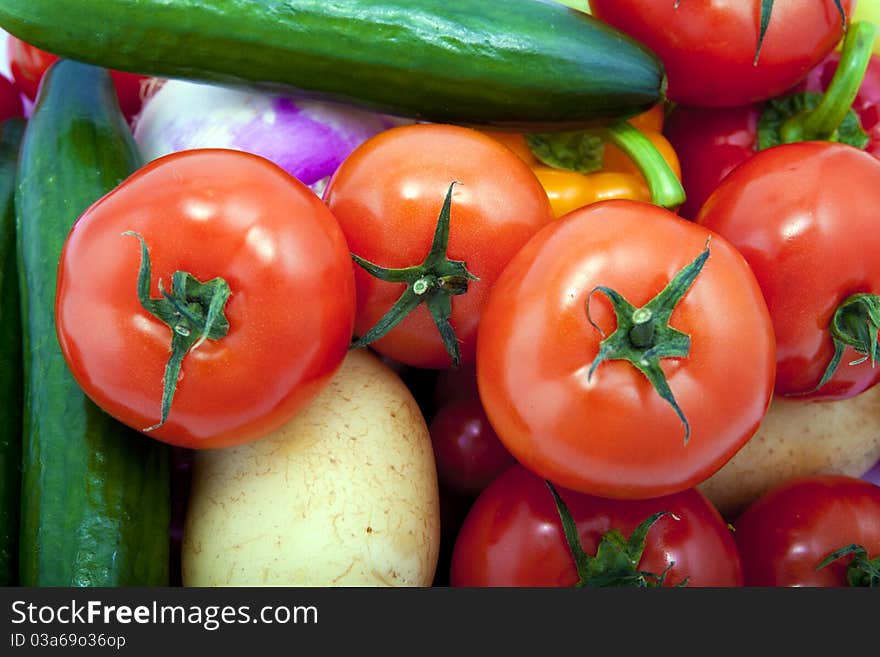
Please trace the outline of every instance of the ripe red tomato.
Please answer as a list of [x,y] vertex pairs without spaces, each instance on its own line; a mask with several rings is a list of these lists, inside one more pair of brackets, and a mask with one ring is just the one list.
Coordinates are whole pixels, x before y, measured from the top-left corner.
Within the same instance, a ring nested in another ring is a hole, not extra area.
[[0,122],[10,118],[23,116],[24,108],[18,88],[12,82],[2,75],[0,75]]
[[[545,482],[521,466],[515,465],[501,475],[480,494],[463,522],[453,549],[450,581],[453,586],[513,586],[526,587],[573,586],[578,580],[575,565],[554,500]],[[601,537],[611,530],[616,530],[628,538],[643,521],[659,511],[668,513],[653,524],[647,534],[644,552],[638,566],[640,570],[658,575],[672,565],[664,581],[665,586],[679,585],[687,577],[687,586],[697,587],[714,586],[725,587],[742,585],[742,572],[736,545],[730,531],[718,512],[704,496],[693,488],[668,496],[644,500],[611,500],[558,489],[574,520],[585,552],[594,557]]]
[[[57,60],[58,56],[42,50],[9,34],[7,46],[7,57],[11,73],[16,83],[23,93],[32,101],[36,99],[41,79],[50,65]],[[142,81],[148,80],[147,76],[118,71],[111,71],[121,109],[126,118],[130,120],[140,111],[143,100],[141,94]]]
[[837,475],[814,475],[788,481],[765,494],[750,506],[735,523],[735,537],[742,560],[746,586],[846,586],[847,570],[853,557],[843,557],[822,568],[817,567],[833,552],[851,545],[858,545],[865,549],[868,559],[880,559],[880,487],[864,480]]
[[[736,106],[767,99],[780,94],[795,85],[826,55],[834,48],[843,35],[842,21],[834,0],[776,0],[756,65],[755,59],[760,33],[762,0],[687,0],[682,2],[649,0],[590,0],[593,14],[644,43],[658,55],[666,67],[668,79],[668,98],[677,102],[698,106]],[[843,0],[842,5],[848,17],[855,3],[851,0]]]
[[[808,395],[815,398],[838,399],[854,396],[880,381],[880,369],[851,346],[847,346],[831,379],[816,390],[836,351],[830,328],[837,309],[855,294],[880,294],[880,236],[876,230],[876,208],[880,203],[880,161],[864,151],[846,145],[828,142],[791,143],[760,152],[727,175],[704,205],[697,217],[697,222],[725,237],[742,253],[754,271],[771,312],[777,343],[776,392],[782,394]],[[858,335],[863,329],[867,353],[877,348],[876,334],[871,340],[862,306],[850,308],[843,323]]]
[[[222,312],[228,321],[228,334],[187,348],[167,421],[147,434],[159,440],[188,448],[217,448],[251,441],[284,423],[319,392],[342,362],[350,341],[354,315],[354,284],[351,260],[340,228],[325,206],[311,191],[268,160],[247,153],[220,149],[183,151],[149,163],[92,206],[76,222],[65,245],[59,266],[56,317],[59,342],[72,372],[84,391],[108,413],[139,431],[158,423],[173,330],[141,304],[138,288],[144,257],[132,230],[142,237],[153,270],[147,282],[151,299],[161,299],[159,283],[171,290],[174,271],[186,271],[203,283],[221,276],[232,292]],[[196,335],[179,311],[171,319],[182,322],[173,334],[185,338]],[[205,301],[188,292],[190,313],[205,315]]]
[[440,408],[431,420],[430,431],[439,479],[442,486],[460,495],[475,496],[491,483],[493,479],[516,462],[500,441],[491,426],[478,397],[455,400]]
[[[370,139],[353,152],[334,174],[325,192],[325,201],[342,226],[352,253],[382,267],[403,268],[420,264],[429,252],[444,200],[452,182],[451,215],[447,254],[450,260],[462,262],[477,280],[470,280],[464,294],[452,296],[450,324],[458,341],[462,366],[474,361],[477,328],[489,290],[508,261],[537,230],[554,218],[545,190],[527,164],[506,147],[474,129],[438,124],[418,124],[393,128]],[[428,309],[423,303],[385,336],[370,345],[379,352],[407,365],[430,368],[447,368],[453,362]],[[360,336],[376,325],[408,287],[403,283],[380,281],[358,266],[356,273],[358,312],[354,331]]]
[[[618,200],[599,203],[571,213],[541,231],[516,255],[494,286],[481,323],[477,360],[478,385],[485,410],[501,440],[516,459],[541,476],[570,489],[608,498],[653,498],[695,486],[719,469],[755,432],[768,407],[773,385],[775,350],[770,317],[755,278],[742,256],[723,238],[712,236],[706,265],[666,319],[675,331],[670,337],[660,308],[655,307],[657,339],[639,347],[624,323],[631,321],[624,313],[615,317],[608,294],[592,293],[598,285],[614,289],[637,309],[658,297],[693,262],[706,256],[708,230],[648,203]],[[681,419],[638,367],[649,367],[664,374],[671,391],[690,426],[690,440]],[[617,351],[633,350],[634,361],[606,359],[590,374],[605,336],[624,338]],[[649,358],[681,338],[680,331],[689,336],[688,348],[674,357]]]

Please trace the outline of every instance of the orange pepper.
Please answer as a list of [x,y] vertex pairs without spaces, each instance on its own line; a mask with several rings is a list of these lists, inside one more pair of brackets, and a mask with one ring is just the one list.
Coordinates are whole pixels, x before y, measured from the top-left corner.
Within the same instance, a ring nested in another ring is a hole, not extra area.
[[[545,188],[556,218],[587,204],[610,199],[627,199],[651,202],[651,194],[647,184],[636,164],[618,147],[609,143],[604,144],[603,170],[586,174],[554,168],[541,163],[533,154],[523,134],[506,132],[488,131],[486,133],[507,146],[529,165]],[[680,162],[671,144],[662,134],[664,114],[662,106],[656,106],[628,121],[636,127],[652,142],[680,181],[681,177]]]

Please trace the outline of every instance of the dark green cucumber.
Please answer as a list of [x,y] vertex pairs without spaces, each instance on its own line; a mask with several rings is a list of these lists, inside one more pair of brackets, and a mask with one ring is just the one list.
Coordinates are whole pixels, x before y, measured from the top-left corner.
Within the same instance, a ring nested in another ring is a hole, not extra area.
[[0,586],[16,585],[18,579],[17,562],[21,479],[20,475],[22,432],[22,366],[21,335],[15,230],[14,196],[18,153],[25,126],[24,118],[13,118],[0,123]]
[[70,58],[112,68],[155,76],[272,87],[286,86],[314,98],[339,101],[397,115],[430,121],[491,126],[532,131],[568,129],[629,117],[659,102],[665,91],[665,74],[659,59],[647,48],[589,15],[548,0],[101,0],[84,6],[82,0],[3,0],[0,4],[0,27],[37,46]]
[[20,583],[25,586],[138,586],[167,585],[169,573],[170,449],[112,419],[86,397],[69,371],[58,344],[54,318],[57,267],[63,245],[75,220],[86,208],[129,176],[141,163],[130,132],[118,106],[112,80],[106,70],[63,59],[52,66],[45,77],[21,147],[15,205],[24,348],[24,423],[22,503],[19,563]]

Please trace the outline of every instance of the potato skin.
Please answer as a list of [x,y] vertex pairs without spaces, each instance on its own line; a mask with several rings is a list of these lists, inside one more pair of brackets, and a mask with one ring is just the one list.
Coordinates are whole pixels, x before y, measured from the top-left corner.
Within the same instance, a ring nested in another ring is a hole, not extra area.
[[772,400],[768,412],[755,435],[716,473],[698,486],[727,520],[732,521],[750,504],[774,486],[796,477],[814,474],[838,474],[859,477],[867,473],[880,457],[880,386],[875,386],[852,398],[833,401],[814,401],[775,396]]
[[220,450],[204,450],[195,453],[191,494],[185,523],[182,551],[183,586],[431,586],[437,565],[440,535],[438,483],[429,432],[416,401],[398,376],[370,352],[362,349],[350,352],[335,377],[313,402],[284,427],[251,444]]

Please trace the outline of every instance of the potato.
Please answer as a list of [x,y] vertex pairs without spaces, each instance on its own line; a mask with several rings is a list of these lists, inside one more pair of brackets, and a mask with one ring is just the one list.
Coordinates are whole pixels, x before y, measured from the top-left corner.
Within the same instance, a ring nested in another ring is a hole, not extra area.
[[182,551],[183,586],[430,586],[437,568],[440,529],[438,483],[429,432],[418,405],[399,377],[376,357],[365,350],[350,351],[338,373],[316,400],[284,427],[251,444],[222,450],[206,450],[195,453],[191,494],[185,523]]
[[853,398],[835,401],[819,401],[774,397],[768,411],[755,436],[716,473],[700,485],[699,489],[711,500],[726,519],[732,520],[750,504],[770,488],[796,476],[818,473],[835,473],[860,477],[870,470],[880,457],[880,386],[876,386]]

